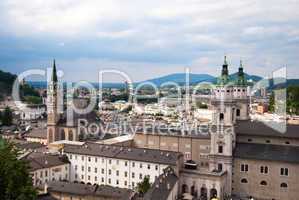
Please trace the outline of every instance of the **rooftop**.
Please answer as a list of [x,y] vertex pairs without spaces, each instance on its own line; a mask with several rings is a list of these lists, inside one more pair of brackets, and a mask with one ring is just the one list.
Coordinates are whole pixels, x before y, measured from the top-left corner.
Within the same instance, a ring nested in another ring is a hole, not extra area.
[[34,138],[47,139],[47,129],[45,128],[35,128],[31,130],[25,137]]
[[175,174],[172,168],[169,167],[165,169],[164,173],[159,176],[155,181],[152,186],[147,192],[144,197],[144,200],[158,200],[156,199],[163,200],[167,200],[170,193],[177,182],[178,181],[178,177]]
[[264,144],[242,143],[237,143],[237,145],[234,152],[234,157],[236,158],[247,159],[262,160],[275,161],[282,162],[299,163],[299,147],[291,146],[278,145],[268,144]]
[[28,157],[24,158],[24,160],[29,161],[30,171],[34,171],[40,169],[48,168],[62,165],[67,164],[69,163],[68,159],[65,157],[57,155],[41,154],[40,156]]
[[48,191],[49,193],[54,192],[69,193],[68,194],[84,196],[92,196],[101,197],[109,199],[113,199],[126,200],[131,199],[132,195],[134,194],[132,190],[127,189],[119,188],[103,185],[89,185],[77,183],[66,182],[62,182],[54,181],[55,182],[50,182],[48,185]]
[[[246,121],[238,121],[238,122],[235,128],[235,131],[237,135],[250,135],[254,136],[273,137],[280,137],[291,138],[295,138],[299,139],[299,125],[291,124],[287,124],[287,129],[285,133],[282,133],[273,129],[262,122],[258,121],[252,121],[248,120]],[[279,126],[279,124],[275,122],[268,122],[266,123],[271,123],[271,125],[275,125]]]
[[134,160],[138,161],[156,163],[170,165],[176,165],[178,160],[183,156],[181,153],[169,151],[165,151],[150,149],[136,148],[124,147],[113,145],[106,145],[94,143],[86,143],[80,146],[76,145],[72,145],[66,144],[64,148],[64,152],[67,153],[86,155],[104,157],[119,159],[130,160]]

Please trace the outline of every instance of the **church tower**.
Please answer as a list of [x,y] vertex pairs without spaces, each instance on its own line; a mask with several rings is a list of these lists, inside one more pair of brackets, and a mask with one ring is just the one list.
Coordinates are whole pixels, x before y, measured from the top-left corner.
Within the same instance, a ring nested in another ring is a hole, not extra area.
[[242,61],[240,61],[240,65],[239,67],[237,80],[235,81],[234,92],[233,96],[236,101],[236,119],[239,120],[247,120],[249,117],[249,103],[248,86],[244,71]]
[[54,59],[52,74],[51,79],[48,85],[47,92],[47,140],[48,144],[57,140],[58,140],[57,125],[57,124],[59,120],[58,101],[58,90],[59,88],[57,74],[55,61]]
[[213,109],[217,113],[215,118],[212,123],[215,128],[211,133],[210,156],[210,163],[209,165],[210,171],[223,172],[227,172],[227,177],[225,186],[224,191],[227,194],[231,194],[232,168],[232,154],[235,141],[234,126],[236,119],[235,114],[236,106],[236,102],[234,98],[234,83],[230,79],[229,75],[228,64],[225,55],[224,59],[224,63],[222,66],[222,71],[217,83],[212,91],[211,105]]

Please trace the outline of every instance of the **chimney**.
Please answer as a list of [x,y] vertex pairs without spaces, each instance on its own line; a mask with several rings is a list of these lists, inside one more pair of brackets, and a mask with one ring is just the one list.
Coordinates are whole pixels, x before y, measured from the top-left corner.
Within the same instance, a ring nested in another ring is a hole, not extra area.
[[170,185],[171,184],[167,183],[167,189],[170,190]]

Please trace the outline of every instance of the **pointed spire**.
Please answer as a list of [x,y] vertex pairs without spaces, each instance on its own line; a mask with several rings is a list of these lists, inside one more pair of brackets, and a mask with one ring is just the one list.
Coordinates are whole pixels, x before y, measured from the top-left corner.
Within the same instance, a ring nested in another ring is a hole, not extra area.
[[224,59],[224,65],[228,65],[227,62],[227,58],[225,54]]
[[55,60],[54,58],[53,67],[52,76],[52,80],[53,82],[57,82],[58,81],[57,74],[56,65]]
[[243,68],[243,64],[241,59],[240,61],[240,65],[239,68]]

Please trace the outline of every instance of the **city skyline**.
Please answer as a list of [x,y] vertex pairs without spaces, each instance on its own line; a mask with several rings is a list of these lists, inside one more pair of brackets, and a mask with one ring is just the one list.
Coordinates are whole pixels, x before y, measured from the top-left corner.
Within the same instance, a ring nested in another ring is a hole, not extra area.
[[[244,68],[248,73],[263,76],[270,76],[273,70],[287,66],[288,78],[298,78],[299,74],[296,69],[299,63],[297,56],[299,50],[298,43],[299,39],[297,6],[296,1],[280,2],[265,1],[261,2],[251,1],[244,2],[230,1],[219,2],[201,1],[191,1],[187,3],[180,1],[166,1],[162,3],[141,1],[127,2],[112,1],[108,2],[94,1],[65,1],[61,2],[53,1],[34,1],[24,2],[16,1],[2,1],[0,18],[4,28],[0,32],[1,51],[0,56],[2,70],[19,73],[29,69],[51,67],[52,60],[56,57],[58,69],[65,71],[65,79],[71,81],[86,80],[97,81],[97,71],[111,68],[123,71],[129,75],[136,82],[173,73],[182,73],[187,66],[192,74],[206,73],[214,76],[219,74],[219,68],[222,64],[224,55],[228,56],[229,72],[236,72],[241,58],[244,62]],[[116,82],[117,78],[107,75],[106,82]]]

